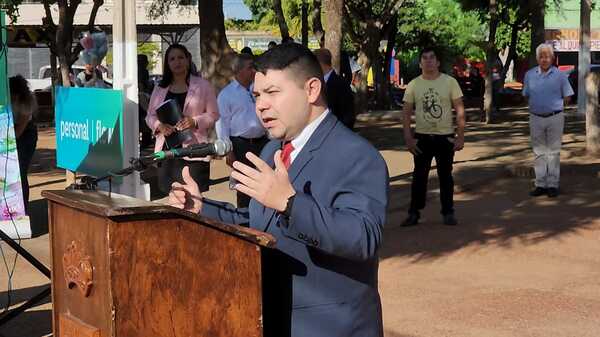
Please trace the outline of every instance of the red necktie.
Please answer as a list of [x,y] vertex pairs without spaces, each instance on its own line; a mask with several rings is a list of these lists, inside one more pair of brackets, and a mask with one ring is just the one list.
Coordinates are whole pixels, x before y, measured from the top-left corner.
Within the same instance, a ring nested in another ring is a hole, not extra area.
[[294,148],[291,142],[291,141],[284,143],[281,154],[281,158],[286,168],[287,169],[288,169],[291,163],[291,153],[293,152]]

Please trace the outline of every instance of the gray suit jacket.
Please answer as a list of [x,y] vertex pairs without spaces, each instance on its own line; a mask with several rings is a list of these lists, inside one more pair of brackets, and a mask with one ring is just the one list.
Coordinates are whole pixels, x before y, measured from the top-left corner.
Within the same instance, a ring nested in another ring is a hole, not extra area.
[[[203,204],[202,215],[228,223],[240,224],[249,223],[250,227],[272,234],[277,240],[276,250],[264,257],[278,266],[278,272],[265,275],[263,287],[265,294],[264,324],[266,335],[277,336],[336,337],[378,337],[383,335],[381,305],[377,287],[378,259],[377,252],[382,240],[382,231],[386,213],[389,176],[385,162],[376,149],[365,140],[348,129],[330,113],[321,123],[289,168],[290,180],[297,192],[289,219],[251,199],[249,209],[235,209],[232,205],[208,200]],[[281,142],[273,140],[262,151],[261,158],[272,166],[275,151],[281,147]]]

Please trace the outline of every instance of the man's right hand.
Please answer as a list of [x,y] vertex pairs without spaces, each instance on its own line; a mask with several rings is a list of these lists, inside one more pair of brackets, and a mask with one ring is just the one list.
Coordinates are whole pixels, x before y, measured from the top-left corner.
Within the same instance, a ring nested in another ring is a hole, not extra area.
[[194,213],[200,213],[202,206],[202,195],[197,184],[191,176],[189,172],[189,167],[185,166],[182,171],[182,175],[184,183],[183,184],[176,182],[172,184],[172,188],[169,194],[169,199],[168,204],[174,207],[182,209]]
[[421,154],[421,150],[417,147],[417,143],[416,139],[412,136],[408,136],[410,137],[405,137],[405,141],[409,152],[415,155]]
[[160,123],[157,128],[157,131],[161,134],[165,136],[165,137],[170,135],[175,131],[176,131],[175,127],[171,126],[172,125]]
[[226,164],[231,167],[236,160],[236,158],[233,152],[229,152],[226,157]]

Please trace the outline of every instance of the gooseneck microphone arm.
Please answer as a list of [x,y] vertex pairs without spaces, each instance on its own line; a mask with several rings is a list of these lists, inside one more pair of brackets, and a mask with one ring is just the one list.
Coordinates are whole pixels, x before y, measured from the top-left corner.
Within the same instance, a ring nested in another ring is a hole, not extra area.
[[[143,172],[149,167],[159,162],[172,159],[189,157],[192,158],[204,157],[212,155],[223,156],[230,152],[233,149],[231,143],[220,140],[217,140],[213,143],[205,143],[192,145],[188,147],[156,152],[150,155],[138,158],[131,158],[129,162],[131,166],[114,172],[109,172],[106,176],[96,177],[85,176],[81,178],[80,182],[71,184],[67,189],[86,190],[95,190],[99,181],[109,180],[113,177],[117,177],[126,176],[136,171]],[[109,184],[109,195],[111,190],[111,184]]]

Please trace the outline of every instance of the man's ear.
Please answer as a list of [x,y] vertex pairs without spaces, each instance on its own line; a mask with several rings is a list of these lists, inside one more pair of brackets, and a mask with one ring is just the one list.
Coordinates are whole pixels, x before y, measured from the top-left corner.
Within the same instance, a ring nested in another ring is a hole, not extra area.
[[321,97],[322,85],[322,81],[315,77],[311,77],[313,78],[308,79],[305,84],[305,89],[307,93],[308,102],[312,104],[314,104]]

